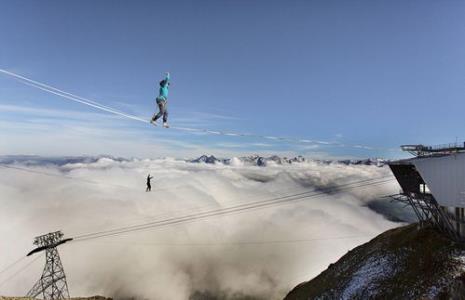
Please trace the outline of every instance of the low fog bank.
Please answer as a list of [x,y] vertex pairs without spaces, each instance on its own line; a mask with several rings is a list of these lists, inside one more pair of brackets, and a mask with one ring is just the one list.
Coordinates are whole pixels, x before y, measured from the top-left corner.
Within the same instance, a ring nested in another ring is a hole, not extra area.
[[[84,296],[98,294],[116,298],[132,297],[154,299],[198,299],[203,296],[225,299],[237,299],[249,297],[260,299],[281,299],[296,283],[312,278],[349,250],[387,229],[397,226],[411,217],[408,213],[397,217],[400,207],[379,197],[397,192],[399,188],[394,180],[385,184],[347,190],[276,206],[225,216],[218,216],[193,222],[100,239],[69,243],[59,249],[67,275],[71,296]],[[80,160],[56,164],[49,161],[43,164],[10,163],[11,168],[0,168],[0,233],[3,237],[0,247],[0,269],[32,249],[32,240],[34,236],[61,229],[68,236],[157,220],[244,203],[339,185],[362,180],[392,176],[388,168],[362,165],[324,164],[313,161],[264,167],[248,166],[239,162],[232,165],[193,163],[172,159],[151,160],[99,158],[92,160]],[[26,272],[0,289],[0,294],[24,295],[40,276],[43,263],[41,258]],[[148,172],[154,177],[152,193],[145,193],[145,180]],[[1,274],[0,281],[9,274]]]

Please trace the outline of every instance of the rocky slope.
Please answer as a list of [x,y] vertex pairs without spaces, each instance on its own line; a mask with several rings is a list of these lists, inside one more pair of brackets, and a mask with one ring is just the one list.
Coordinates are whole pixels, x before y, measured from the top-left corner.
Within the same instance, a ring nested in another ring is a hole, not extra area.
[[413,224],[384,232],[369,242],[350,251],[315,278],[297,286],[286,296],[284,300],[311,299],[465,299],[465,247],[447,239],[431,227],[419,228],[417,224]]

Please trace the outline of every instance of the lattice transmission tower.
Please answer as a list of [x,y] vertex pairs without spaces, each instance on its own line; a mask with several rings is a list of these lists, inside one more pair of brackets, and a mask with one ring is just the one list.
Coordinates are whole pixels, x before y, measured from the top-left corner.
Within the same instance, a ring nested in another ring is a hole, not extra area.
[[31,290],[27,293],[27,297],[36,298],[41,296],[45,300],[68,299],[69,295],[68,287],[65,274],[57,248],[60,245],[72,240],[71,238],[63,239],[64,234],[60,231],[57,231],[36,237],[34,240],[34,245],[38,246],[26,255],[28,256],[45,250],[45,266],[42,274],[39,280],[34,285]]

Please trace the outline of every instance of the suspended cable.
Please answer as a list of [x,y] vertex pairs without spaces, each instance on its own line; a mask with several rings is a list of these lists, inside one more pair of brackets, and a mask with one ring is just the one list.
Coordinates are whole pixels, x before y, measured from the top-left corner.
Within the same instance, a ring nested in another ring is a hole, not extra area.
[[273,206],[315,197],[344,190],[382,184],[395,180],[391,177],[390,179],[376,180],[369,182],[365,180],[335,187],[326,189],[321,189],[317,192],[310,192],[302,193],[280,197],[249,203],[237,205],[225,208],[178,217],[161,220],[135,225],[96,232],[92,233],[82,234],[74,237],[75,241],[99,238],[116,235],[153,228],[189,222],[210,217],[243,212],[255,209]]
[[242,241],[220,242],[193,243],[167,243],[159,242],[155,243],[139,242],[129,241],[125,242],[119,241],[120,242],[110,241],[104,242],[92,240],[88,242],[107,244],[121,244],[135,246],[142,246],[165,247],[212,247],[235,246],[247,246],[277,244],[291,244],[306,243],[314,241],[338,240],[351,239],[359,239],[372,237],[372,235],[358,235],[356,236],[327,237],[305,239],[275,240],[253,241]]
[[[265,203],[273,201],[285,199],[299,196],[303,196],[308,194],[315,193],[315,190],[310,190],[312,191],[307,191],[299,193],[289,195],[285,195],[264,200],[262,200],[240,204],[229,207],[216,209],[211,211],[203,212],[198,212],[201,213],[210,213],[218,211],[221,211],[233,208],[239,208],[245,206],[245,207],[258,203],[265,202]],[[357,184],[359,183],[370,182],[378,179],[368,179],[350,183],[346,184],[347,185]],[[102,231],[99,233],[106,233],[111,232],[119,229],[111,229],[113,230],[108,230]],[[75,239],[77,239],[84,236],[87,236],[87,234],[82,234],[75,237]],[[141,225],[132,225],[134,226],[123,227],[125,228],[136,227]],[[320,193],[324,193],[325,192],[320,189]],[[341,185],[338,187],[343,187],[346,185]],[[179,217],[174,217],[174,219],[178,218]],[[183,216],[181,217],[185,217],[187,216]],[[89,234],[92,235],[93,233]],[[161,220],[164,221],[166,220]]]
[[75,97],[64,94],[50,90],[46,88],[27,82],[23,82],[23,84],[40,89],[41,90],[51,93],[64,98],[95,108],[114,114],[134,120],[146,123],[149,123],[149,121],[136,116],[135,116],[121,112],[115,109],[109,108],[108,107],[101,104],[94,104],[97,102],[88,102]]
[[[24,84],[41,90],[61,97],[65,99],[80,103],[97,109],[123,117],[148,124],[150,122],[144,118],[123,112],[90,99],[79,96],[65,91],[52,86],[26,77],[10,71],[0,68],[0,72],[15,79]],[[250,137],[279,141],[284,142],[304,144],[317,144],[336,147],[346,147],[369,150],[387,150],[391,151],[395,149],[389,149],[377,147],[373,147],[364,145],[352,145],[340,143],[315,140],[273,136],[234,132],[205,129],[183,127],[171,126],[171,129],[189,132],[198,132],[210,134],[227,136]]]
[[222,211],[209,214],[204,214],[196,216],[190,216],[187,218],[173,220],[170,222],[160,222],[157,224],[152,224],[138,227],[133,229],[110,233],[99,236],[95,236],[82,239],[84,240],[111,236],[115,236],[128,233],[150,229],[158,227],[162,227],[170,225],[174,225],[190,223],[199,220],[217,216],[229,215],[241,213],[257,209],[270,207],[280,205],[287,204],[291,201],[299,201],[307,198],[311,198],[314,196],[307,196],[279,202],[256,206],[252,207],[229,210]]
[[69,180],[74,180],[91,184],[102,185],[112,186],[114,187],[130,189],[130,187],[121,185],[118,185],[107,183],[98,182],[81,178],[72,177],[65,174],[57,174],[40,171],[31,169],[32,168],[27,168],[2,164],[0,164],[0,167],[4,168],[17,170],[30,173],[53,177],[61,178]]
[[0,283],[0,287],[1,287],[8,282],[21,273],[31,266],[32,264],[40,258],[43,257],[44,254],[42,253],[43,254],[39,255],[36,257],[23,267],[1,282]]
[[6,266],[6,267],[1,270],[0,271],[0,275],[4,273],[26,258],[26,256],[23,256],[21,257],[9,265]]
[[[204,209],[218,209],[220,210],[224,208],[218,208],[218,204],[211,204],[209,205],[201,206],[197,207],[193,207],[185,209],[173,211],[157,214],[153,216],[146,216],[142,218],[138,218],[133,220],[146,220],[150,218],[153,221],[157,221],[160,219],[153,219],[154,216],[159,217],[168,216],[171,218],[183,217],[181,216],[176,216],[177,214],[182,213],[187,213],[185,214],[194,213],[205,213]],[[318,192],[323,189],[313,190],[303,192],[295,193],[289,195],[283,194],[278,197],[272,199],[284,198],[294,196],[305,195],[314,192]],[[379,179],[377,178],[370,178],[372,179],[361,180],[353,182],[347,184],[370,182]],[[228,202],[234,205],[249,205],[255,202],[249,202],[245,203],[237,204],[231,201]],[[388,180],[391,180],[395,179],[392,176],[380,177],[379,178],[393,178]],[[132,226],[136,226],[141,223],[137,224],[130,225],[124,226],[120,226],[123,227]],[[296,189],[287,189],[290,192],[294,192],[292,191]],[[80,234],[71,234],[71,236],[82,235]],[[272,194],[279,193],[277,191],[273,191]],[[222,204],[224,205],[229,203],[227,202]],[[110,231],[114,229],[110,229],[106,231]],[[338,186],[343,188],[343,185]],[[264,201],[262,200],[256,200],[259,201]],[[281,192],[282,190],[278,191]]]
[[[264,204],[272,204],[276,201],[287,200],[295,200],[291,198],[293,198],[301,196],[306,197],[311,196],[315,196],[323,194],[332,193],[342,190],[346,186],[350,186],[344,189],[359,187],[363,187],[365,185],[373,185],[390,181],[395,180],[392,178],[385,181],[373,181],[379,179],[373,179],[363,180],[343,185],[338,186],[337,189],[331,188],[324,189],[320,189],[315,194],[315,190],[300,193],[296,194],[288,195],[277,197],[270,199],[253,202],[245,203],[237,205],[230,207],[217,209],[212,211],[203,212],[199,212],[199,214],[221,212],[226,211],[232,209],[241,208],[243,207],[248,208],[250,206],[264,202]],[[100,233],[112,232],[114,230],[107,230]],[[136,227],[141,225],[134,225],[130,227]],[[360,184],[361,183],[362,185],[355,186],[354,184]],[[190,217],[190,215],[186,216],[181,217]],[[173,217],[176,219],[180,217]],[[165,219],[161,221],[166,221]],[[297,200],[302,199],[298,198]]]

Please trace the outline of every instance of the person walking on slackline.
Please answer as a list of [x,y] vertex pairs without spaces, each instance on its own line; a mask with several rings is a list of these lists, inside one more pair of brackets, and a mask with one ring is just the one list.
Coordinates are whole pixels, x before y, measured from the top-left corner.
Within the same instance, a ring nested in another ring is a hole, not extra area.
[[170,83],[170,73],[166,71],[164,80],[160,81],[159,95],[156,99],[156,102],[158,106],[159,110],[159,112],[154,114],[150,122],[151,123],[156,126],[157,125],[156,121],[161,117],[163,117],[163,127],[168,128],[169,128],[169,126],[167,122],[168,115],[167,106],[168,94],[168,90]]
[[153,177],[149,174],[148,173],[147,179],[146,186],[147,184],[146,192],[150,192],[151,190],[151,179],[153,179]]

